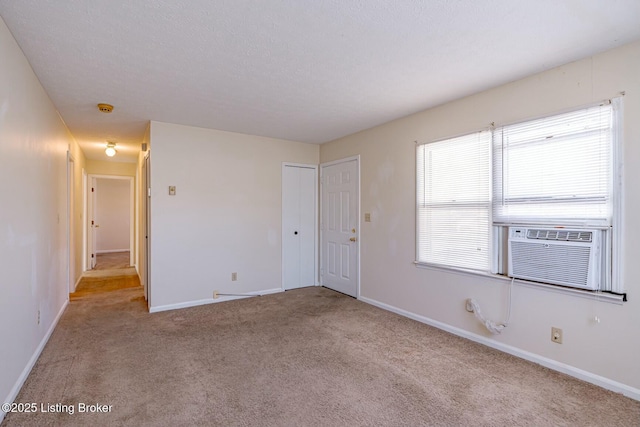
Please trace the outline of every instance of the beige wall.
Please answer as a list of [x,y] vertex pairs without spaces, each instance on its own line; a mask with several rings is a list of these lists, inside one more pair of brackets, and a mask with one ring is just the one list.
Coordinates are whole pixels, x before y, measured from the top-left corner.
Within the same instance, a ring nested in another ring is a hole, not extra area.
[[[226,293],[242,293],[281,289],[281,180],[282,162],[318,164],[320,148],[316,145],[157,122],[151,122],[151,129],[151,305],[152,309],[202,302],[211,302],[214,289]],[[177,187],[177,196],[168,196],[169,185]],[[238,281],[231,282],[231,272],[238,272]]]
[[136,176],[136,163],[130,163],[106,161],[101,161],[90,159],[86,159],[86,170],[88,174],[103,175]]
[[[69,265],[67,241],[69,205],[67,201],[67,151],[71,152],[75,159],[76,183],[76,201],[81,193],[81,181],[84,156],[68,131],[11,34],[0,17],[0,174],[3,184],[0,188],[0,288],[0,365],[0,402],[13,401],[68,300],[69,283],[68,270]],[[81,210],[76,207],[71,214],[76,220],[76,245],[81,234]],[[0,410],[0,420],[5,415]],[[75,255],[82,254],[80,248]]]
[[[565,364],[586,372],[597,380],[612,381],[627,387],[640,399],[640,297],[640,265],[637,261],[640,257],[640,197],[636,183],[640,182],[640,42],[583,60],[361,132],[321,146],[321,163],[361,154],[361,213],[371,212],[373,222],[361,225],[361,295],[367,299],[415,314],[447,328],[455,328],[460,333],[482,338],[521,354],[533,354],[538,361],[546,358],[560,368]],[[418,268],[413,265],[415,257],[415,141],[426,142],[487,128],[490,123],[502,124],[544,115],[617,96],[626,90],[624,124],[624,268],[625,286],[630,296],[630,302],[619,305],[521,286],[514,286],[511,324],[500,336],[490,336],[464,307],[465,298],[477,298],[488,317],[499,321],[505,318],[507,281],[472,275]],[[551,326],[564,328],[564,343],[560,346],[549,341]],[[593,321],[595,314],[602,320],[600,324]]]
[[73,203],[73,238],[75,263],[74,261],[73,285],[71,291],[75,291],[75,285],[79,280],[83,271],[83,236],[84,212],[83,181],[83,173],[86,169],[86,160],[83,152],[77,143],[72,143],[69,147],[70,154],[73,159],[74,172]]
[[146,129],[142,143],[147,145],[147,151],[140,151],[136,165],[136,185],[135,208],[136,215],[135,222],[136,235],[135,238],[135,252],[136,254],[135,263],[143,286],[145,286],[146,278],[146,248],[145,244],[146,240],[146,212],[144,204],[146,200],[146,192],[144,186],[144,178],[142,175],[144,172],[143,166],[146,156],[149,155],[150,147],[150,123]]

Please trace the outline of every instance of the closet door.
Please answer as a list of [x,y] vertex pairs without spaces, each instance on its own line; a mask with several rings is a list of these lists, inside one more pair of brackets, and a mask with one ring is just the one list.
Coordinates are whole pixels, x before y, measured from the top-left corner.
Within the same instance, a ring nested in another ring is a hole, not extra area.
[[317,189],[317,170],[315,166],[284,165],[282,179],[282,226],[283,288],[286,290],[316,285],[316,270],[317,248],[316,237]]

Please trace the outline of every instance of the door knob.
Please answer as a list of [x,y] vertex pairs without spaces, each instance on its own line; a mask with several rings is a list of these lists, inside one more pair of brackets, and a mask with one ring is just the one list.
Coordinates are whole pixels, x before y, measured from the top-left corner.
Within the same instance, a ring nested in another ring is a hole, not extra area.
[[356,237],[351,237],[350,240],[351,242],[355,242],[357,240]]

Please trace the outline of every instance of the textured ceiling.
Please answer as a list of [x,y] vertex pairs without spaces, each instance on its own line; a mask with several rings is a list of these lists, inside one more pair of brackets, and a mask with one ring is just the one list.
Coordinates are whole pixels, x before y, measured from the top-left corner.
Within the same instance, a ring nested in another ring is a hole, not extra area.
[[[118,161],[134,160],[148,121],[154,120],[315,143],[329,141],[439,104],[640,39],[640,0],[299,0],[0,0],[0,12],[69,128],[89,158],[105,159],[103,150],[106,139],[118,142]],[[115,111],[108,115],[97,112],[97,102],[113,103]]]

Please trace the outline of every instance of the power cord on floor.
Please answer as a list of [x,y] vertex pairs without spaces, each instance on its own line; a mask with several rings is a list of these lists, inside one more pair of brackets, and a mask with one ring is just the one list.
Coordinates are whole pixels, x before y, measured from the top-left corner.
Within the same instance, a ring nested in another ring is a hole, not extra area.
[[475,317],[493,334],[500,334],[503,329],[507,327],[510,321],[511,314],[512,298],[512,289],[514,282],[515,278],[512,278],[511,282],[509,286],[509,298],[507,318],[504,322],[500,323],[496,323],[490,320],[485,318],[482,313],[478,302],[473,299],[466,299],[466,310],[474,313]]

